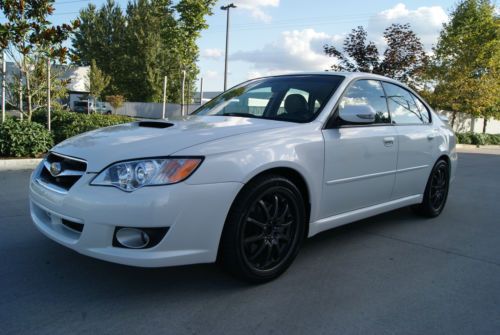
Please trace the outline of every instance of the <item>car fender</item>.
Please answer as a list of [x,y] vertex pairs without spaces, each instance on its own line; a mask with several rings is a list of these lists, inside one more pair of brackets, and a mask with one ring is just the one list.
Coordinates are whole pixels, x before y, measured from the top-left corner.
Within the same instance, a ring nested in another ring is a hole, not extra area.
[[204,160],[199,169],[185,182],[189,184],[199,184],[233,182],[241,183],[242,187],[256,176],[266,171],[277,168],[286,168],[294,170],[302,176],[308,189],[308,194],[311,205],[311,220],[314,220],[319,212],[320,199],[322,191],[324,160],[324,142],[321,130],[321,124],[313,122],[308,124],[293,124],[289,127],[285,128],[267,130],[249,134],[244,134],[201,144],[176,152],[173,156],[203,156]]

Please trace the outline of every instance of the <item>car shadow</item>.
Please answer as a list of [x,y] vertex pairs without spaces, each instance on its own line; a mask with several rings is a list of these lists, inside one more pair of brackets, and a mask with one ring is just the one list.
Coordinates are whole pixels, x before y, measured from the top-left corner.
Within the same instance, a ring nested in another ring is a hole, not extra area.
[[[49,285],[44,289],[59,292],[61,287],[65,287],[70,295],[79,295],[83,293],[102,297],[107,296],[113,297],[122,295],[131,298],[137,295],[156,297],[160,295],[166,297],[188,297],[197,294],[220,294],[249,289],[256,286],[240,280],[227,273],[217,264],[206,264],[159,268],[140,268],[111,263],[84,256],[77,253],[48,240],[44,240],[41,244],[38,256],[45,254],[45,266],[42,271],[38,272],[40,280],[47,276],[52,278]],[[400,209],[394,211],[329,230],[306,240],[301,251],[298,256],[300,263],[307,263],[309,257],[315,257],[322,254],[334,255],[338,245],[344,245],[353,239],[361,239],[366,238],[366,230],[385,227],[395,224],[399,225],[414,222],[416,217],[407,209]]]

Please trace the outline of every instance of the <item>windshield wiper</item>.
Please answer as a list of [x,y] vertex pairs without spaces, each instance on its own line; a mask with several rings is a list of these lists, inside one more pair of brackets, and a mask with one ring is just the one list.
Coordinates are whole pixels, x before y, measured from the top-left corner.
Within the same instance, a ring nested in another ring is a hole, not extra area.
[[253,114],[247,113],[223,113],[222,116],[233,116],[238,117],[255,118],[260,118],[262,117]]

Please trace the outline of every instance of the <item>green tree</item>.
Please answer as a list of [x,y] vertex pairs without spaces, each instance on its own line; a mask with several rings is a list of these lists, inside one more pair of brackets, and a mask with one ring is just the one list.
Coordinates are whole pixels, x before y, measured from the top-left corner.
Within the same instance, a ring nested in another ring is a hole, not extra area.
[[199,56],[199,50],[196,44],[202,30],[207,28],[205,17],[212,14],[212,10],[215,0],[180,0],[174,5],[173,0],[137,0],[129,2],[124,13],[113,0],[108,0],[106,4],[98,10],[92,4],[80,13],[81,26],[74,36],[72,53],[79,58],[80,65],[89,65],[91,60],[95,59],[97,66],[107,75],[111,77],[110,84],[104,93],[108,95],[123,94],[130,101],[162,101],[163,77],[168,76],[168,100],[177,102],[181,101],[181,84],[184,70],[187,74],[186,87],[193,87],[199,71],[196,64]]
[[110,82],[102,94],[114,94],[120,92],[122,87],[123,78],[130,69],[125,63],[127,55],[130,51],[125,47],[125,31],[127,23],[120,7],[114,0],[108,0],[98,11],[94,4],[89,4],[88,7],[80,12],[80,25],[73,35],[71,53],[77,65],[90,66],[92,61],[95,60],[96,64],[102,72],[110,77]]
[[484,116],[483,132],[485,132],[488,119],[492,117],[499,118],[500,80],[500,21],[493,4],[486,0],[465,0],[460,2],[452,12],[450,21],[444,25],[434,52],[434,57],[429,72],[429,77],[435,81],[435,88],[432,94],[432,101],[436,106],[453,111],[452,124],[454,124],[457,111],[469,113],[474,117]]
[[86,89],[91,97],[98,98],[102,98],[102,93],[107,86],[109,85],[110,81],[110,77],[102,72],[97,66],[95,60],[92,60],[91,63],[88,75],[87,76],[85,85]]
[[393,24],[385,29],[383,36],[387,44],[384,54],[380,55],[379,51],[374,42],[367,40],[367,32],[361,25],[351,31],[351,32],[345,39],[343,45],[343,52],[339,51],[334,45],[325,45],[324,50],[326,54],[336,59],[337,63],[330,68],[335,71],[362,72],[376,73],[390,77],[413,86],[417,86],[421,85],[428,58],[424,50],[422,42],[412,30],[409,24]]
[[[20,78],[21,86],[19,103],[23,101],[22,96],[25,91],[27,102],[27,112],[28,120],[31,120],[32,113],[33,85],[33,73],[38,63],[38,59],[42,56],[57,60],[61,63],[66,62],[67,48],[63,46],[63,42],[67,39],[79,22],[76,20],[68,24],[63,24],[59,26],[53,26],[46,18],[54,13],[53,0],[4,0],[0,2],[0,7],[8,22],[0,24],[0,49],[5,49],[10,58],[13,59],[20,71]],[[21,89],[24,83],[25,89]]]

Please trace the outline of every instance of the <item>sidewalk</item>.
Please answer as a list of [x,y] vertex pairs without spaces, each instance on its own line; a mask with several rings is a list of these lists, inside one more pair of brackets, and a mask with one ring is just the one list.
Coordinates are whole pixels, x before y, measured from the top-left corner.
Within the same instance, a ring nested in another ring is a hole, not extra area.
[[457,152],[462,153],[472,153],[483,154],[500,155],[500,145],[489,145],[478,147],[474,145],[457,144]]
[[1,159],[0,157],[0,171],[17,170],[33,169],[40,163],[42,159],[38,158],[18,159]]

